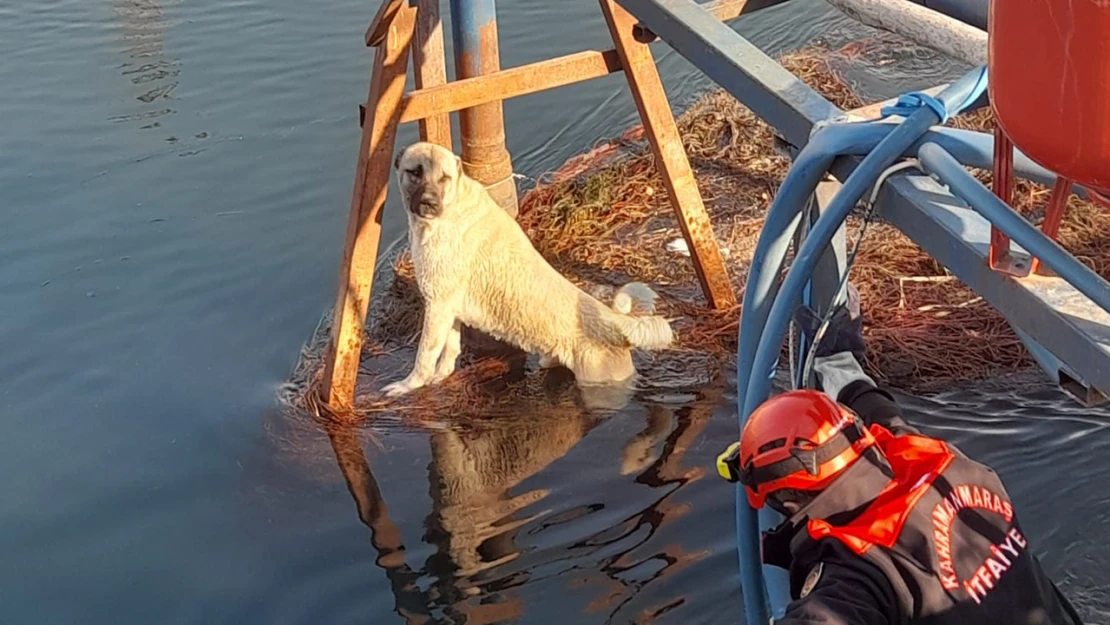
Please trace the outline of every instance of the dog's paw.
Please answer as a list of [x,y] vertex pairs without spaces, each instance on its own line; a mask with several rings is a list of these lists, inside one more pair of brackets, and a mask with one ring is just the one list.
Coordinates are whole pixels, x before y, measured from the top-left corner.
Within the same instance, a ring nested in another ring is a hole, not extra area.
[[395,398],[409,393],[423,385],[414,382],[409,377],[402,380],[385,386],[382,391],[385,396],[391,398]]
[[430,379],[428,384],[435,384],[444,381],[454,373],[457,368],[453,359],[451,362],[445,363],[441,361]]

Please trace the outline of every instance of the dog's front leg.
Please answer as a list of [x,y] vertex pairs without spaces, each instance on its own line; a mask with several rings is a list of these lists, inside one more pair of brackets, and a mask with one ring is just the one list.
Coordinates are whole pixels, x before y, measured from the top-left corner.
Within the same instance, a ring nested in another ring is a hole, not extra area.
[[413,369],[405,379],[386,386],[383,390],[386,395],[392,397],[402,395],[424,386],[432,380],[439,360],[450,338],[456,318],[455,308],[444,302],[428,301],[425,305],[425,312],[422,331]]
[[450,330],[441,355],[437,363],[432,382],[438,382],[443,380],[450,376],[454,371],[456,366],[456,362],[461,350],[461,332],[462,324],[456,318]]

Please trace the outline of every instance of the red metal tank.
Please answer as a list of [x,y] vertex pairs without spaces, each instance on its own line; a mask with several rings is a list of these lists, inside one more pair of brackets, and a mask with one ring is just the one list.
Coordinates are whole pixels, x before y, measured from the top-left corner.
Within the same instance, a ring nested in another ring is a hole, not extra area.
[[1110,191],[1110,0],[991,0],[989,15],[989,92],[999,124],[1019,149],[1042,166],[1081,185]]

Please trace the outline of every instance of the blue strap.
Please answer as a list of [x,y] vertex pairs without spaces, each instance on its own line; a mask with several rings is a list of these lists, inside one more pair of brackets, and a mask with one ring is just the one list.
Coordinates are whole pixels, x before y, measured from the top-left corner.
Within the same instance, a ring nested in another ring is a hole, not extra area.
[[883,118],[895,115],[907,117],[916,110],[924,106],[930,108],[938,116],[940,124],[944,124],[949,118],[946,106],[939,100],[923,92],[913,92],[901,95],[893,106],[885,107],[880,111]]

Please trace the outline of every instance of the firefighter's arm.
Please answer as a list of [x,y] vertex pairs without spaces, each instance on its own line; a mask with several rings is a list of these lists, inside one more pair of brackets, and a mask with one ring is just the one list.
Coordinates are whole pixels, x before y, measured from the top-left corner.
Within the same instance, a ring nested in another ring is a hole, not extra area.
[[[899,622],[897,599],[885,578],[871,574],[857,566],[835,562],[823,562],[811,569],[806,585],[803,589],[804,596],[788,605],[783,618],[774,620],[774,625],[887,625]],[[870,565],[860,562],[864,567]]]
[[[822,390],[834,399],[856,412],[868,425],[879,424],[896,435],[921,433],[902,419],[899,408],[890,394],[878,388],[873,379],[864,372],[861,365],[867,352],[862,333],[862,318],[859,293],[850,283],[847,290],[847,300],[830,319],[826,330],[815,348],[813,369]],[[795,322],[810,335],[816,335],[821,321],[813,311],[804,306],[795,311]]]
[[886,391],[877,387],[873,380],[863,372],[859,364],[850,353],[844,352],[825,358],[818,358],[818,370],[823,371],[822,378],[824,390],[840,403],[855,412],[868,425],[877,424],[889,430],[897,436],[905,434],[920,434],[919,430],[905,421],[901,415],[901,411],[893,397]]

